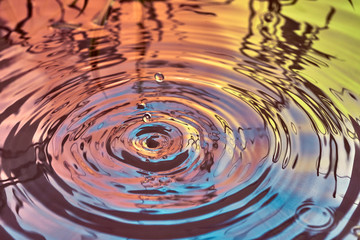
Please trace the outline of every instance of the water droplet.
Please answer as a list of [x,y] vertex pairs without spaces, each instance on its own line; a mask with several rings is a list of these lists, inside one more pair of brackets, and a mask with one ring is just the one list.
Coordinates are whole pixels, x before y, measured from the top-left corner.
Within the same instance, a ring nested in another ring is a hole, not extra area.
[[333,222],[333,216],[332,212],[328,209],[320,206],[316,206],[308,203],[301,206],[297,209],[296,214],[296,219],[302,224],[311,229],[325,229],[329,227]]
[[264,16],[265,21],[267,22],[271,22],[273,18],[272,14],[270,13],[266,13]]
[[142,120],[145,122],[149,122],[151,119],[151,114],[147,113],[143,116]]
[[146,104],[144,103],[138,103],[137,105],[137,109],[145,109],[146,108]]
[[154,77],[157,82],[162,82],[164,79],[164,75],[162,73],[158,72],[156,73],[155,73]]

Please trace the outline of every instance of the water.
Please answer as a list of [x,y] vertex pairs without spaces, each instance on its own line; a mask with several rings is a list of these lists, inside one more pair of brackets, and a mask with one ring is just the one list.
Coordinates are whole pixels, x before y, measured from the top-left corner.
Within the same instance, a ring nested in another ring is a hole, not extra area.
[[[145,113],[143,117],[143,121],[146,122],[152,121],[151,120],[151,114],[147,113]],[[143,105],[139,105],[141,106],[140,108],[140,110]]]
[[162,73],[158,72],[159,73],[155,73],[154,77],[157,82],[162,82],[164,79],[164,75]]
[[0,239],[357,239],[360,235],[359,180],[360,172],[360,110],[359,47],[360,5],[358,1],[337,0],[333,1],[185,1],[69,1],[1,0],[0,5],[0,189]]

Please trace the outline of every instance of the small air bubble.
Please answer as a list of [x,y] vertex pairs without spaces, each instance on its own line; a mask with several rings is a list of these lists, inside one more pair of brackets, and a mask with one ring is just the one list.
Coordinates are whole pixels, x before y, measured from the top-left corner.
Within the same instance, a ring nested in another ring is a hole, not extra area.
[[143,116],[142,120],[145,122],[149,122],[151,119],[151,115],[148,113],[147,113]]
[[360,237],[360,226],[354,226],[352,229],[353,234],[358,237]]
[[146,104],[144,103],[138,103],[137,105],[137,109],[145,109],[146,108]]
[[272,14],[270,13],[266,13],[264,16],[265,21],[267,22],[271,22],[273,18]]
[[156,73],[155,73],[154,77],[157,82],[163,82],[164,79],[164,75],[162,73],[158,72]]

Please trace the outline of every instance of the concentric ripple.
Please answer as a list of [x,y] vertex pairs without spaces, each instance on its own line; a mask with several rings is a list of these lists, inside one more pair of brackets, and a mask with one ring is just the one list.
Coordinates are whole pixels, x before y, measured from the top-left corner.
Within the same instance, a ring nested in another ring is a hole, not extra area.
[[[360,86],[357,77],[360,52],[350,47],[359,43],[359,38],[351,33],[358,29],[360,18],[349,3],[329,3],[325,1],[236,1],[218,2],[168,1],[103,1],[56,2],[57,9],[47,1],[27,1],[23,10],[15,9],[10,1],[0,1],[0,59],[0,164],[1,216],[0,239],[357,239],[360,222],[359,205],[360,181],[359,108]],[[10,11],[19,11],[19,16],[28,16],[19,22]]]
[[[262,128],[262,121],[250,107],[212,84],[187,84],[185,80],[180,82],[171,80],[160,84],[152,79],[142,80],[142,94],[138,94],[132,86],[136,80],[127,80],[118,86],[112,86],[92,95],[78,103],[74,102],[75,109],[70,106],[60,114],[67,117],[56,117],[63,120],[48,143],[47,153],[55,158],[51,162],[52,168],[61,179],[66,180],[71,187],[84,194],[101,198],[104,204],[121,207],[127,206],[136,209],[140,206],[151,209],[155,213],[162,213],[156,210],[166,208],[172,212],[178,212],[180,208],[196,207],[222,196],[232,189],[236,189],[243,182],[249,179],[265,158],[269,150],[269,137],[266,129]],[[237,106],[236,112],[222,104],[229,102],[236,102]],[[236,133],[231,129],[239,129]],[[254,136],[248,136],[251,131]],[[45,122],[51,122],[51,118]],[[216,183],[217,189],[213,188]]]

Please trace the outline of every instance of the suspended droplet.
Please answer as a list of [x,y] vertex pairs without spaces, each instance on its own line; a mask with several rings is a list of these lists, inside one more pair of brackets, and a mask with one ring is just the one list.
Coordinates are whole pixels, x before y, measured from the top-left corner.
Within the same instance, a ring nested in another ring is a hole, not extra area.
[[144,103],[138,103],[137,105],[137,109],[145,109],[146,108],[146,104]]
[[149,122],[151,119],[151,115],[148,113],[147,113],[143,116],[142,120],[145,122]]
[[155,73],[154,77],[157,82],[162,82],[164,79],[164,75],[160,72],[156,72],[158,73]]

